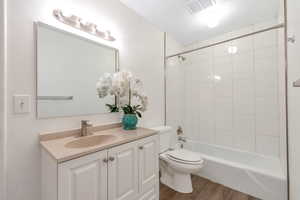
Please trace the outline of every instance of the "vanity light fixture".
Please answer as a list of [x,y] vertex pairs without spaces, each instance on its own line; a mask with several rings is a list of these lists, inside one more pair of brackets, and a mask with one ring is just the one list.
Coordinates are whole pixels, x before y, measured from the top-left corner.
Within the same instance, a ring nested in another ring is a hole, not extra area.
[[98,26],[94,24],[83,20],[81,18],[79,21],[81,29],[87,32],[92,33],[94,32],[97,27]]
[[86,21],[77,16],[72,14],[68,14],[59,9],[55,9],[54,11],[53,9],[53,14],[56,19],[61,22],[68,25],[93,35],[101,38],[108,41],[115,41],[116,39],[112,36],[110,31],[106,30],[104,31],[99,29],[96,24]]

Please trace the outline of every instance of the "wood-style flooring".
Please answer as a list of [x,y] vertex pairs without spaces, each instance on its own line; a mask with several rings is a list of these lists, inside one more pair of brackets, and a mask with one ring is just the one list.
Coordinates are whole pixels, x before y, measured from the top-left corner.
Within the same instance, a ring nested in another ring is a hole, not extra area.
[[160,184],[160,200],[258,200],[258,199],[231,189],[219,184],[210,181],[206,179],[202,178],[198,176],[192,176],[193,187],[194,189],[192,193],[188,194],[182,194],[177,192],[162,184]]

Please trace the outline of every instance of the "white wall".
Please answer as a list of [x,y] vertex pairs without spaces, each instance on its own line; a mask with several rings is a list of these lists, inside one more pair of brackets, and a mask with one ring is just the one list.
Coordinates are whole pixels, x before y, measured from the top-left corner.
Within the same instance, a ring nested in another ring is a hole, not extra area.
[[[40,20],[64,29],[65,25],[60,24],[54,20],[51,13],[53,8],[76,7],[76,13],[85,18],[106,25],[117,39],[113,46],[119,48],[120,52],[120,62],[121,68],[127,68],[132,71],[144,81],[144,85],[150,101],[149,110],[145,113],[140,125],[149,127],[163,124],[163,33],[147,23],[145,20],[135,14],[116,0],[29,0],[25,1],[13,0],[8,0],[8,72],[7,76],[8,80],[8,131],[7,135],[8,139],[8,147],[7,151],[8,159],[8,200],[40,200],[40,148],[38,142],[38,133],[66,129],[79,128],[81,119],[90,119],[95,124],[101,124],[119,121],[120,115],[103,114],[103,115],[41,120],[37,120],[35,116],[35,101],[31,103],[32,113],[24,115],[17,115],[13,114],[12,97],[15,94],[29,94],[35,97],[35,71],[34,36],[33,21]],[[68,29],[79,34],[79,31]]]
[[299,13],[300,9],[300,1],[296,0],[287,0],[287,15],[288,25],[287,23],[288,36],[292,36],[294,35],[296,39],[296,43],[288,43],[288,103],[289,107],[288,109],[289,125],[289,148],[290,170],[290,200],[300,200],[300,189],[299,191],[300,183],[300,145],[300,103],[300,88],[296,88],[292,86],[292,82],[300,78],[300,26],[299,28],[300,21],[300,17]]
[[178,53],[182,52],[184,47],[181,43],[177,42],[171,35],[167,34],[166,41],[166,56],[168,56]]
[[5,76],[4,78],[5,70],[5,50],[4,52],[5,46],[5,16],[4,18],[5,12],[5,2],[4,0],[0,0],[0,200],[4,200],[5,196],[5,189],[6,173],[5,168],[6,164],[5,161],[5,149],[6,145],[5,134],[6,129],[5,128],[5,100],[4,96],[5,92]]

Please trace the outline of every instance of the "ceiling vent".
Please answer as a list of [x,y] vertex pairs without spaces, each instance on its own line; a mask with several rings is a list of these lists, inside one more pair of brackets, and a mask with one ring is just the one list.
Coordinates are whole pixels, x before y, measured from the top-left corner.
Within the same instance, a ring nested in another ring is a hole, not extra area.
[[188,10],[191,14],[195,14],[212,6],[216,4],[216,1],[214,0],[186,0],[186,5]]

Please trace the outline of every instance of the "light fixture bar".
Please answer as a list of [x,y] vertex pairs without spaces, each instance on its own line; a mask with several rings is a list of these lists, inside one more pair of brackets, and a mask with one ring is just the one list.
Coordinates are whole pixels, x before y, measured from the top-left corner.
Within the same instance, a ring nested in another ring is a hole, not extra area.
[[72,15],[65,15],[62,10],[58,9],[54,9],[56,10],[53,10],[53,14],[56,19],[61,22],[72,27],[80,30],[90,34],[101,38],[108,41],[115,41],[116,39],[112,36],[110,31],[106,30],[107,31],[103,31],[97,28],[97,25],[93,23],[85,21],[79,17],[75,15],[71,14]]

